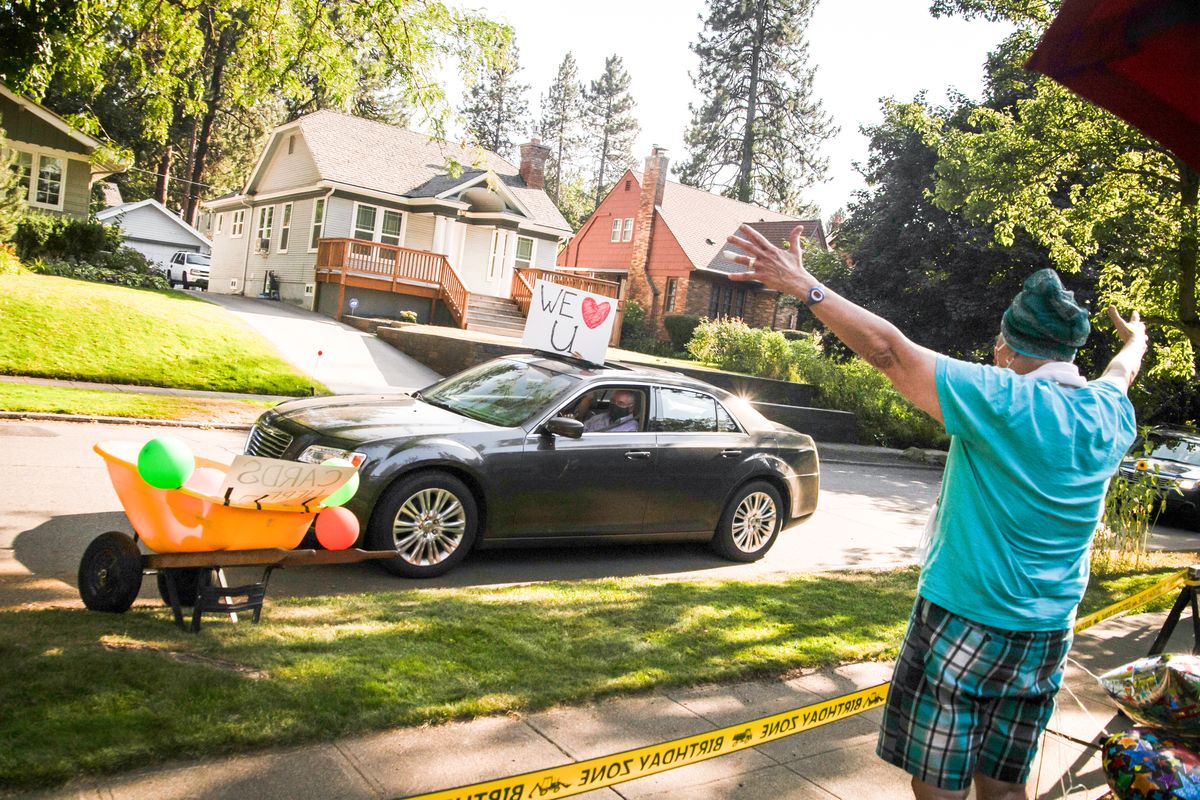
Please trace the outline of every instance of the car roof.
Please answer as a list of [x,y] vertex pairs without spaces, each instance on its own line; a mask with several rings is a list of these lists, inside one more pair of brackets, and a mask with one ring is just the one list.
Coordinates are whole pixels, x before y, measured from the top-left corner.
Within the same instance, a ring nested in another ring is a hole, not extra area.
[[530,353],[516,354],[505,357],[520,360],[545,369],[590,380],[644,380],[662,384],[699,388],[722,397],[728,396],[728,392],[707,382],[676,372],[652,366],[612,360],[599,365],[549,352],[535,351]]
[[1200,442],[1200,432],[1192,428],[1180,425],[1161,425],[1151,428],[1150,433],[1154,434],[1167,435],[1179,438],[1188,439],[1193,441]]

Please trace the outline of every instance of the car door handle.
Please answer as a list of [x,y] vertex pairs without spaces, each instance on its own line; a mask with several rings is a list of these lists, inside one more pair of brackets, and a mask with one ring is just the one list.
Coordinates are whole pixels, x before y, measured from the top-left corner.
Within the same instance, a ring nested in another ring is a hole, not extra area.
[[721,452],[721,456],[725,458],[730,458],[737,457],[741,455],[742,451],[738,449],[726,449]]
[[651,458],[651,452],[643,450],[633,450],[631,451],[626,451],[625,457],[630,460],[643,460]]

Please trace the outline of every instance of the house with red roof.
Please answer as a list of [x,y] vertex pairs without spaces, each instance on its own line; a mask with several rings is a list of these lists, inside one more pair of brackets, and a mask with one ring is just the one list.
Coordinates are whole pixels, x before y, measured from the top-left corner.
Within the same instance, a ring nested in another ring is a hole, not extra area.
[[622,297],[640,302],[653,329],[665,338],[662,318],[675,314],[692,314],[708,318],[740,317],[753,327],[780,327],[779,293],[756,283],[733,282],[728,276],[746,269],[724,258],[722,252],[732,249],[725,240],[746,222],[773,241],[783,243],[798,224],[817,247],[828,248],[824,227],[819,219],[804,219],[666,180],[669,161],[664,148],[654,147],[641,177],[628,169],[558,257],[558,269],[622,283]]

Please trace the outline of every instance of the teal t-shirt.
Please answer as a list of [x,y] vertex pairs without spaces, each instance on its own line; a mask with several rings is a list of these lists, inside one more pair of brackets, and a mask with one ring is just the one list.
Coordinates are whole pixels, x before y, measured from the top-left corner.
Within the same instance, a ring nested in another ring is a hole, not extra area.
[[922,597],[974,622],[1008,630],[1043,631],[1070,628],[1088,580],[1090,542],[1102,511],[1107,484],[1136,435],[1134,410],[1120,385],[1104,378],[1076,388],[994,367],[942,357],[936,363],[937,389],[946,430],[952,436],[936,523],[919,588]]

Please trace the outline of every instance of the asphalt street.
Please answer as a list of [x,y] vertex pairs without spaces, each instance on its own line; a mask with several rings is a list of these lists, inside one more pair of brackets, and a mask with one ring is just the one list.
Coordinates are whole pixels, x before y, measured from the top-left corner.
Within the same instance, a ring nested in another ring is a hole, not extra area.
[[[940,472],[919,467],[829,463],[822,465],[822,488],[818,512],[808,521],[788,528],[765,558],[753,564],[732,564],[709,553],[703,545],[677,544],[500,550],[473,553],[461,566],[442,578],[416,583],[396,578],[371,563],[277,571],[271,580],[271,596],[327,594],[420,587],[493,585],[534,581],[648,575],[671,579],[744,579],[842,569],[886,568],[911,564],[924,523],[940,484]],[[33,605],[81,606],[75,582],[80,557],[90,540],[106,530],[130,530],[100,457],[91,450],[96,442],[114,439],[145,440],[162,433],[161,427],[11,420],[0,422],[0,446],[4,455],[4,476],[0,489],[0,608]],[[187,441],[196,454],[222,459],[241,452],[245,436],[237,432],[176,428],[171,432]],[[1200,550],[1200,534],[1159,524],[1151,544],[1157,549]],[[139,602],[160,604],[153,581],[145,581]]]

